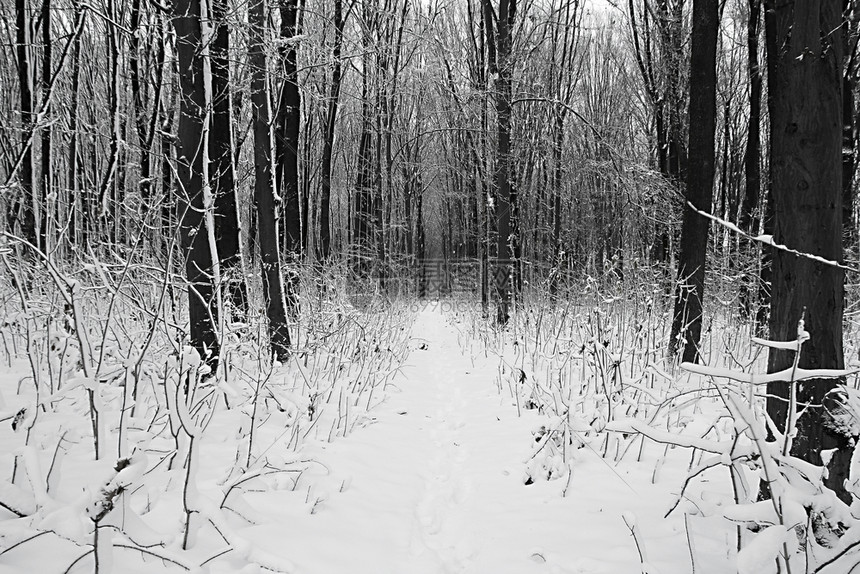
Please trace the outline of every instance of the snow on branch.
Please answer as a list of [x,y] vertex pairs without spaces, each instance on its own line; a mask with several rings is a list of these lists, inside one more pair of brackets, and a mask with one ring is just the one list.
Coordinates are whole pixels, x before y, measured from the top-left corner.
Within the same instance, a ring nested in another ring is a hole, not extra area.
[[827,265],[839,268],[847,271],[860,272],[859,268],[852,267],[817,255],[811,254],[794,249],[782,244],[776,243],[772,235],[762,235],[754,236],[749,233],[742,230],[736,225],[710,213],[699,209],[689,201],[686,201],[687,206],[702,216],[707,218],[732,231],[752,241],[761,243],[789,253]]
[[680,366],[683,370],[700,375],[724,378],[744,383],[759,384],[764,384],[772,382],[794,382],[811,379],[836,379],[846,377],[858,373],[860,369],[816,369],[788,368],[773,373],[763,374],[746,373],[723,368],[714,367],[687,362],[683,362]]
[[615,432],[636,433],[643,435],[656,442],[690,448],[696,448],[702,451],[720,455],[727,454],[731,448],[731,442],[718,442],[698,437],[669,432],[652,427],[643,421],[631,418],[608,422],[606,430]]

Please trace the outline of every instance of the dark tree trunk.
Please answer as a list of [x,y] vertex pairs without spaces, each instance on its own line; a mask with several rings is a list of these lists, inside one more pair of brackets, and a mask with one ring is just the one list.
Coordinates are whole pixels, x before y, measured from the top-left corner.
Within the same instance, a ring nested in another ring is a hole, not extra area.
[[[310,231],[313,224],[311,220],[312,216],[311,185],[313,177],[312,172],[313,162],[307,161],[303,161],[301,164],[302,177],[300,178],[301,186],[301,195],[300,199],[301,211],[301,247],[300,252],[302,260],[306,260],[309,256],[310,236]],[[304,125],[302,138],[303,142],[302,145],[305,155],[309,155],[314,148],[313,145],[316,136],[315,132],[316,126],[314,125],[315,115],[305,113],[306,120]]]
[[179,187],[177,191],[177,211],[180,239],[188,284],[189,324],[191,343],[214,372],[218,360],[217,316],[211,272],[213,263],[205,219],[204,190],[208,160],[203,143],[207,105],[204,71],[200,0],[178,0],[174,6],[173,23],[176,34],[176,49],[178,60],[180,99],[177,156]]
[[280,259],[276,213],[277,206],[275,196],[271,151],[272,139],[268,91],[266,85],[267,65],[265,47],[267,23],[265,0],[252,0],[249,9],[250,37],[249,42],[249,58],[251,69],[251,103],[254,138],[255,194],[257,205],[259,245],[262,269],[262,282],[268,320],[271,350],[277,360],[284,361],[289,356],[290,336],[288,328]]
[[[151,171],[149,147],[150,141],[146,111],[146,102],[141,83],[140,60],[140,39],[146,36],[140,25],[141,15],[141,0],[133,0],[131,5],[130,24],[131,33],[129,37],[129,69],[134,113],[135,125],[140,152],[140,177],[139,190],[142,210],[147,210],[152,188]],[[158,105],[153,113],[157,115]]]
[[[354,271],[358,277],[365,278],[369,277],[369,261],[373,257],[372,222],[372,201],[373,193],[371,177],[372,161],[372,135],[370,131],[370,112],[367,108],[363,114],[362,129],[359,142],[358,157],[358,170],[355,189],[355,203],[353,209],[353,238],[355,254]],[[369,108],[366,104],[362,107]]]
[[233,157],[233,125],[231,109],[230,68],[230,44],[227,17],[229,7],[226,0],[212,0],[212,18],[214,26],[214,35],[210,48],[212,107],[209,136],[209,150],[211,155],[210,178],[214,200],[214,224],[218,255],[220,259],[221,280],[230,301],[239,314],[244,316],[248,313],[247,292],[241,246],[241,232]]
[[34,245],[38,245],[37,227],[35,218],[37,201],[33,184],[33,161],[30,137],[34,120],[33,113],[32,74],[31,70],[28,7],[28,0],[16,0],[16,48],[18,64],[21,122],[21,143],[23,150],[20,172],[21,193],[11,207],[8,216],[9,229],[14,229],[14,224],[18,223],[22,237]]
[[381,87],[385,83],[385,73],[383,67],[379,72],[378,82],[380,87],[377,91],[377,121],[376,132],[373,193],[371,205],[373,228],[372,232],[375,250],[375,263],[373,267],[377,270],[376,275],[381,289],[385,290],[386,274],[386,255],[384,233],[383,207],[384,195],[382,172],[383,146],[383,118],[385,114]]
[[[115,233],[116,217],[121,207],[115,203],[116,175],[119,159],[121,135],[121,126],[119,104],[119,41],[115,24],[115,9],[113,0],[107,0],[107,15],[109,22],[105,22],[107,37],[107,55],[109,75],[107,89],[111,131],[109,141],[109,160],[103,176],[99,191],[99,219],[102,225],[102,231],[109,243],[116,244],[119,236]],[[191,2],[197,2],[197,25],[199,29],[199,0],[185,0],[184,4]],[[195,80],[182,78],[186,83],[190,84]],[[183,100],[189,95],[182,89],[184,95]],[[202,62],[199,69],[202,76]],[[203,91],[199,97],[203,97]],[[203,81],[200,77],[201,86]],[[189,58],[194,56],[189,54]]]
[[416,253],[419,271],[419,283],[418,296],[423,297],[427,295],[426,242],[426,238],[423,214],[423,194],[419,188],[416,200],[416,211],[415,215],[416,223],[416,237],[415,241]]
[[321,169],[320,216],[319,214],[320,259],[325,262],[331,257],[331,232],[330,215],[332,164],[333,148],[339,96],[341,85],[341,52],[343,40],[343,32],[345,23],[342,11],[342,0],[334,0],[334,43],[332,51],[333,65],[331,81],[329,88],[328,105],[325,122]]
[[[81,247],[79,233],[83,228],[85,199],[81,197],[82,187],[79,182],[78,141],[79,143],[78,122],[80,87],[80,33],[73,39],[72,56],[72,72],[71,101],[69,111],[68,177],[67,182],[66,204],[68,208],[68,236],[70,244],[75,247]],[[81,16],[81,3],[77,0],[74,4],[76,22]]]
[[[172,191],[174,186],[172,165],[174,165],[173,157],[175,150],[170,137],[174,129],[177,104],[177,91],[175,88],[167,92],[168,95],[173,95],[173,99],[166,99],[162,105],[164,116],[160,131],[160,153],[161,157],[160,166],[161,196],[161,235],[168,238],[174,228],[173,222],[175,218],[175,195]],[[167,18],[159,25],[159,39],[160,43],[158,57],[159,65],[162,69],[169,64],[171,72],[176,72],[176,63],[174,59],[168,64],[166,60],[166,54],[170,35],[167,28]],[[175,78],[176,74],[169,74]]]
[[[832,261],[842,262],[842,39],[841,0],[824,0],[819,3],[796,0],[777,4],[769,0],[764,4],[773,17],[765,20],[771,42],[768,56],[773,88],[769,99],[774,215],[774,240],[791,248]],[[798,322],[803,318],[810,337],[803,345],[798,366],[806,369],[843,368],[842,314],[844,302],[843,269],[774,249],[770,325],[770,339],[789,342],[798,339]],[[849,439],[832,431],[826,413],[827,393],[838,384],[833,380],[812,380],[797,384],[797,402],[806,405],[797,423],[798,432],[791,453],[809,462],[821,465],[821,451],[836,448],[825,483],[847,503],[852,502],[844,486],[850,456]],[[767,412],[780,430],[785,430],[789,385],[781,382],[768,384]],[[775,372],[792,366],[794,352],[770,349],[768,371]]]
[[853,70],[847,69],[843,78],[842,98],[843,112],[843,133],[842,172],[843,206],[843,229],[847,246],[853,246],[857,239],[857,230],[854,217],[854,201],[855,137],[854,87],[856,83]]
[[354,251],[353,272],[358,278],[368,278],[370,273],[370,262],[374,255],[372,216],[373,186],[372,177],[372,123],[370,99],[370,85],[371,79],[370,52],[373,46],[370,27],[373,19],[369,5],[365,2],[364,9],[365,28],[362,34],[363,55],[362,60],[362,99],[361,128],[357,158],[357,168],[353,212],[353,247]]
[[494,274],[497,303],[497,324],[504,325],[508,322],[510,315],[511,296],[517,247],[515,232],[516,225],[511,223],[516,211],[516,195],[513,189],[515,178],[511,153],[511,89],[513,62],[511,57],[512,33],[516,12],[516,0],[500,0],[498,11],[498,31],[493,35],[492,7],[489,0],[484,0],[484,18],[488,41],[490,71],[497,77],[494,89],[495,104],[497,116],[497,138],[496,167],[494,180],[495,196],[495,212],[497,227],[497,262]]
[[[740,228],[754,235],[758,234],[759,218],[755,213],[760,209],[761,179],[760,159],[761,155],[760,129],[761,119],[762,76],[758,57],[761,14],[761,0],[749,0],[749,18],[747,28],[747,46],[748,50],[747,67],[750,83],[748,135],[744,158],[745,174],[745,191],[739,216]],[[753,292],[749,273],[745,271],[740,294],[741,311],[745,317],[751,317]]]
[[[52,133],[51,122],[47,122],[45,126],[41,128],[41,190],[39,202],[39,238],[41,248],[47,253],[49,249],[48,241],[49,237],[49,223],[52,219],[53,195],[52,140]],[[49,112],[49,99],[52,75],[51,0],[43,0],[41,9],[42,43],[43,54],[42,59],[41,88],[43,107],[42,113],[47,116]]]
[[[719,20],[717,0],[693,0],[689,104],[689,167],[686,171],[685,199],[698,209],[707,212],[711,210],[715,164],[716,94],[716,51]],[[674,354],[682,334],[684,338],[683,361],[698,362],[699,354],[698,347],[701,336],[706,257],[709,221],[686,205],[683,211],[681,245],[672,329],[669,351]]]
[[564,135],[564,126],[565,112],[556,110],[554,119],[553,144],[553,161],[551,207],[552,213],[552,268],[550,284],[550,290],[553,295],[557,294],[562,252],[561,226],[562,222],[561,190],[562,182],[562,167],[561,160]]
[[280,8],[281,18],[280,38],[284,44],[281,55],[284,77],[276,119],[276,156],[275,161],[279,194],[283,202],[283,225],[282,246],[287,258],[285,292],[287,307],[291,315],[295,315],[298,310],[297,290],[298,286],[295,265],[298,263],[302,248],[301,233],[301,216],[299,196],[299,182],[298,155],[300,128],[301,98],[298,87],[297,44],[293,38],[297,35],[298,0],[281,0]]
[[858,237],[856,222],[854,216],[854,201],[855,195],[854,182],[856,143],[856,120],[854,91],[856,86],[857,58],[858,26],[856,10],[856,3],[851,0],[842,0],[844,20],[843,29],[844,60],[842,86],[842,167],[843,229],[845,245],[854,248]]

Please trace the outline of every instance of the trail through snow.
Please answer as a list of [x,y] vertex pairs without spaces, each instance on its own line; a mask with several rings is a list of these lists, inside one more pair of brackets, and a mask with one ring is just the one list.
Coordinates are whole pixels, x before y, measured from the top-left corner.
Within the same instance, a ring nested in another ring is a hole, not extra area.
[[[642,571],[636,546],[621,516],[625,511],[638,515],[651,572],[678,573],[690,570],[682,515],[661,519],[672,499],[665,484],[651,485],[652,465],[630,465],[617,469],[586,448],[576,452],[568,495],[562,498],[565,479],[523,485],[524,464],[531,454],[531,431],[540,421],[537,413],[526,412],[521,418],[507,390],[500,394],[495,384],[498,359],[463,356],[455,331],[438,312],[422,311],[414,325],[412,353],[387,402],[372,411],[372,423],[333,443],[319,443],[305,452],[326,466],[327,472],[301,483],[311,501],[318,500],[313,512],[297,512],[287,517],[278,505],[277,493],[264,492],[248,500],[272,516],[274,522],[246,528],[245,534],[262,548],[289,558],[301,574],[396,574],[634,573]],[[709,564],[696,564],[696,572],[708,571]]]

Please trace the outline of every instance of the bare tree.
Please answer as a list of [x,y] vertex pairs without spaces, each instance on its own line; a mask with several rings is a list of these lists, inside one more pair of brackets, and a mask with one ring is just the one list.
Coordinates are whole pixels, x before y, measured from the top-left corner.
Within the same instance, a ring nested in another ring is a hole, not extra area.
[[22,156],[20,162],[20,193],[12,204],[7,216],[10,228],[14,228],[15,223],[19,223],[21,236],[34,245],[38,244],[37,230],[35,218],[37,201],[33,184],[33,164],[31,136],[34,121],[33,112],[32,77],[29,45],[30,41],[29,35],[30,23],[28,16],[28,0],[16,0],[15,8],[16,16],[16,51],[18,64],[21,122],[22,126],[21,135]]
[[279,250],[272,159],[272,141],[270,101],[266,78],[268,67],[265,46],[268,30],[265,0],[252,0],[249,9],[249,20],[250,26],[249,51],[252,122],[254,135],[254,168],[258,223],[258,234],[262,271],[263,289],[269,326],[270,345],[273,355],[279,360],[285,360],[289,354],[290,336],[288,328]]
[[279,239],[286,256],[286,270],[285,293],[288,310],[292,316],[298,312],[298,302],[297,295],[298,283],[294,266],[299,260],[302,250],[302,237],[299,192],[299,138],[301,119],[301,96],[298,84],[298,66],[297,61],[299,0],[281,0],[280,5],[281,22],[280,33],[282,45],[281,50],[281,59],[284,78],[282,85],[276,116],[275,158],[277,187],[283,202],[282,228]]
[[342,51],[344,29],[346,18],[343,13],[343,0],[334,0],[333,26],[334,34],[332,53],[332,72],[329,88],[327,106],[323,131],[324,135],[323,148],[321,163],[321,184],[319,206],[320,213],[319,222],[320,260],[327,261],[331,255],[331,196],[332,160],[334,145],[335,131],[342,78],[341,49]]
[[[689,164],[686,174],[685,198],[696,210],[711,211],[715,163],[716,95],[716,55],[717,37],[720,25],[717,0],[693,0],[689,102]],[[683,213],[681,242],[673,319],[669,350],[670,354],[674,354],[682,334],[684,338],[683,361],[697,362],[699,357],[698,347],[701,334],[706,261],[709,221],[686,205]]]
[[226,0],[212,0],[212,20],[214,24],[213,40],[210,47],[210,57],[212,92],[212,109],[209,133],[209,148],[211,156],[210,176],[214,199],[214,212],[215,230],[222,282],[233,306],[243,315],[248,312],[247,291],[241,245],[241,230],[239,214],[234,161],[233,118],[231,107],[230,66],[230,36],[227,18],[229,8]]
[[[761,140],[761,115],[762,77],[759,61],[759,37],[761,26],[761,8],[762,0],[748,0],[747,45],[747,68],[749,79],[749,115],[747,141],[744,155],[745,177],[745,190],[739,216],[740,228],[756,234],[761,218],[756,216],[761,203]],[[749,278],[745,276],[741,291],[741,309],[745,316],[750,316],[752,292],[749,283]]]
[[190,341],[202,358],[214,370],[217,366],[219,343],[216,330],[217,312],[212,278],[213,258],[205,214],[207,207],[204,201],[204,186],[208,184],[208,157],[206,141],[206,128],[208,105],[204,71],[203,38],[200,0],[178,0],[173,8],[173,25],[176,32],[180,96],[177,155],[179,187],[177,195],[177,215],[188,290]]
[[[109,79],[106,89],[108,94],[108,104],[110,116],[109,157],[99,189],[98,202],[98,214],[107,238],[114,245],[120,240],[117,230],[121,223],[117,216],[121,206],[116,195],[117,189],[121,182],[117,183],[117,172],[120,159],[120,145],[122,137],[121,113],[119,100],[121,88],[119,78],[120,39],[116,27],[115,0],[107,0],[107,19],[105,23],[107,40],[106,44]],[[175,14],[182,14],[177,8],[175,8]],[[202,64],[199,72],[202,74]],[[189,94],[184,89],[182,93]]]
[[512,186],[515,180],[514,163],[511,154],[511,93],[514,61],[512,57],[512,35],[516,14],[516,0],[499,0],[497,16],[489,0],[483,0],[484,23],[487,37],[489,71],[494,80],[493,90],[497,117],[497,132],[496,167],[494,181],[494,206],[497,228],[497,263],[494,276],[497,301],[496,321],[501,325],[507,324],[510,316],[511,295],[515,269],[515,259],[517,239],[513,233],[512,216],[516,210],[516,194]]
[[[55,202],[53,192],[52,138],[52,129],[51,122],[47,122],[41,129],[41,188],[39,196],[39,236],[40,244],[45,251],[49,250],[49,228],[52,224],[52,207]],[[52,75],[52,42],[51,31],[52,13],[51,0],[43,0],[41,9],[42,45],[42,61],[41,82],[42,114],[46,116],[50,113],[50,95]]]

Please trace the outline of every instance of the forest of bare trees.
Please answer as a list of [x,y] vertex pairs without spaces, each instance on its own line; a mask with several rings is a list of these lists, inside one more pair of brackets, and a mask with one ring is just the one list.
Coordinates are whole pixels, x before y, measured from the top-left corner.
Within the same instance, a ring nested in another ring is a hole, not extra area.
[[[258,325],[271,363],[313,356],[312,327],[325,299],[344,291],[357,309],[381,301],[457,298],[474,302],[486,324],[519,340],[521,327],[544,321],[531,307],[539,300],[560,313],[594,295],[597,304],[628,299],[659,316],[659,334],[649,343],[666,371],[697,363],[714,366],[716,331],[742,328],[766,348],[766,440],[782,444],[782,455],[829,467],[822,481],[847,505],[855,434],[844,425],[846,368],[854,351],[858,235],[856,202],[858,7],[853,0],[319,0],[16,0],[0,6],[3,44],[0,66],[0,245],[10,294],[26,306],[48,279],[63,287],[59,314],[80,322],[79,289],[118,294],[126,281],[158,301],[157,311],[139,311],[147,349],[160,322],[176,350],[186,343],[197,352],[207,376],[230,378],[236,326]],[[99,457],[98,403],[90,390],[92,429]],[[103,342],[112,328],[112,305],[100,328]],[[763,481],[760,497],[781,496]],[[81,367],[101,373],[102,358]],[[734,357],[727,368],[753,368]],[[794,385],[797,369],[809,375]],[[362,344],[380,345],[365,333]],[[778,377],[790,370],[791,385]]]

